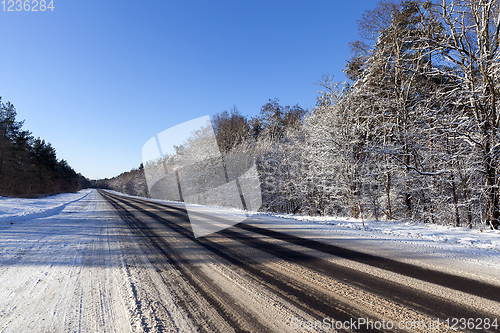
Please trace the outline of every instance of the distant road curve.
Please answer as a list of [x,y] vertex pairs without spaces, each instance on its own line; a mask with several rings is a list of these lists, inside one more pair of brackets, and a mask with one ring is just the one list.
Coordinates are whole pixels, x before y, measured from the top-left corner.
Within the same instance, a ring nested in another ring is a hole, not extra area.
[[[248,221],[203,238],[193,238],[187,213],[183,205],[160,203],[145,199],[133,198],[99,190],[99,192],[127,223],[170,292],[174,294],[186,316],[201,332],[255,332],[312,331],[307,325],[317,325],[313,331],[328,331],[337,324],[338,331],[405,331],[432,332],[430,325],[439,323],[439,332],[449,331],[444,322],[448,319],[457,318],[493,320],[499,316],[500,287],[469,279],[347,249],[254,226]],[[470,332],[500,330],[477,325]],[[462,298],[446,297],[451,293],[458,293]]]

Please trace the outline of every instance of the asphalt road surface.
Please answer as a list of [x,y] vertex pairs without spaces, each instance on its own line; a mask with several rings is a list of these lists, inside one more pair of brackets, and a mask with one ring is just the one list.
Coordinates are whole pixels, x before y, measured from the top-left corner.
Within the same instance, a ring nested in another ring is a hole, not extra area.
[[156,300],[154,304],[138,291],[134,295],[137,299],[139,314],[141,305],[150,312],[138,316],[153,317],[155,330],[173,331],[196,330],[203,332],[297,332],[372,331],[444,332],[451,331],[491,332],[500,331],[495,325],[495,319],[499,317],[500,287],[467,278],[359,252],[336,245],[322,243],[313,239],[294,236],[252,224],[252,219],[203,238],[194,238],[187,213],[182,204],[168,204],[123,196],[104,191],[98,192],[114,208],[132,231],[146,257],[158,274],[159,280],[151,284],[159,294],[168,295],[169,303]]

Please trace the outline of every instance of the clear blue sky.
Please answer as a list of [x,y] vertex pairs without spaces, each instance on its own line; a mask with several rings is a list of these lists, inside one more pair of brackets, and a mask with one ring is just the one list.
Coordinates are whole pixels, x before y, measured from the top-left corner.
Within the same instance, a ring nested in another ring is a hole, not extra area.
[[19,120],[25,119],[25,129],[53,144],[60,159],[66,159],[75,170],[90,178],[112,177],[139,165],[142,161],[141,150],[144,143],[156,134],[170,127],[191,119],[228,110],[235,104],[243,115],[255,116],[269,99],[279,98],[283,105],[299,105],[305,108],[313,108],[319,87],[314,84],[325,74],[333,74],[337,80],[345,80],[342,70],[349,55],[348,42],[357,39],[357,21],[365,10],[374,8],[378,1],[309,0],[265,1],[217,0],[181,1],[159,0],[139,1],[119,0],[54,0],[54,11],[14,12],[0,11],[1,48],[0,53],[0,97],[16,106]]

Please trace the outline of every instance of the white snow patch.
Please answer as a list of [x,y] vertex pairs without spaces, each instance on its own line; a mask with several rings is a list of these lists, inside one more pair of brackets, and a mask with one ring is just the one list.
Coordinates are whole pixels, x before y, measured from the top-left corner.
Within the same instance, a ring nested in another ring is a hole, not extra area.
[[[158,294],[159,287],[147,283],[158,274],[147,260],[136,240],[113,208],[94,190],[85,190],[77,193],[59,195],[37,199],[0,198],[0,332],[133,332],[156,331],[152,328],[163,325],[166,331],[176,331],[173,319],[184,318],[173,299],[165,293]],[[165,314],[153,306],[160,301],[172,313]],[[184,331],[193,331],[190,322],[186,322]]]
[[36,218],[45,217],[59,213],[68,205],[84,198],[91,192],[90,188],[76,193],[65,193],[41,198],[31,199],[4,197],[0,197],[0,224],[3,222],[11,222]]
[[417,241],[422,244],[429,243],[460,245],[471,248],[500,252],[500,230],[483,230],[439,225],[407,222],[387,221],[376,221],[372,220],[364,221],[364,227],[362,221],[358,219],[346,218],[342,219],[329,217],[313,217],[281,215],[274,215],[278,217],[313,223],[316,224],[328,225],[331,230],[345,231],[346,230],[357,230],[376,238],[389,238],[396,241]]

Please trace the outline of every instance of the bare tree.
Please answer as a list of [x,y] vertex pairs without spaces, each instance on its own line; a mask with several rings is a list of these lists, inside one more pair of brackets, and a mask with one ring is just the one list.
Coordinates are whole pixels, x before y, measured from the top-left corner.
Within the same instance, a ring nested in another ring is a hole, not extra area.
[[500,216],[498,179],[500,168],[498,152],[499,143],[498,130],[500,123],[500,114],[497,109],[499,96],[499,74],[500,13],[498,0],[458,0],[448,1],[444,0],[431,8],[444,29],[438,38],[425,38],[425,47],[438,58],[428,73],[429,76],[449,78],[449,87],[440,98],[450,101],[455,112],[459,112],[461,121],[460,132],[460,137],[470,144],[471,152],[481,164],[480,172],[484,178],[484,184],[481,189],[485,200],[485,212],[486,222],[493,228],[497,229],[500,225]]

